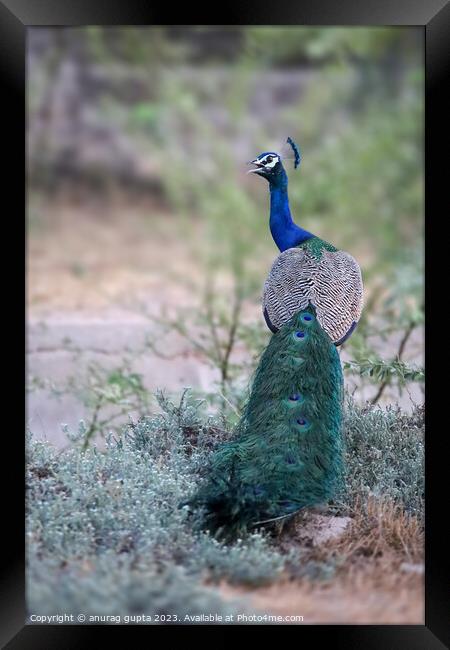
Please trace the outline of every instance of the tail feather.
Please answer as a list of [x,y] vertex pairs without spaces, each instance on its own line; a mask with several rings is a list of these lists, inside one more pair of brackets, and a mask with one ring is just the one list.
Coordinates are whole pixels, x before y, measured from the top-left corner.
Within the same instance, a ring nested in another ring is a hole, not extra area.
[[254,377],[251,393],[233,440],[222,445],[214,454],[210,469],[210,477],[190,502],[191,505],[202,505],[205,511],[205,526],[212,532],[238,533],[266,520],[287,516],[303,508],[327,501],[332,497],[342,477],[342,435],[341,431],[343,378],[339,356],[335,346],[317,320],[314,307],[310,304],[307,308],[299,312],[274,335],[262,355]]

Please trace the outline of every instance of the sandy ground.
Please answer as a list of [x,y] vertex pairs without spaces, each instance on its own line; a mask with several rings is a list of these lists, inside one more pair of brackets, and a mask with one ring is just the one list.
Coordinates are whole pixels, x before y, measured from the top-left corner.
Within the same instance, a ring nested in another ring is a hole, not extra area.
[[358,573],[352,580],[341,580],[324,584],[316,584],[305,581],[300,584],[293,582],[283,582],[253,590],[223,585],[220,590],[224,598],[232,598],[246,597],[258,612],[286,617],[303,616],[303,621],[288,620],[284,619],[284,624],[424,624],[423,577],[414,573],[407,575],[400,574],[389,586],[377,576],[377,569]]

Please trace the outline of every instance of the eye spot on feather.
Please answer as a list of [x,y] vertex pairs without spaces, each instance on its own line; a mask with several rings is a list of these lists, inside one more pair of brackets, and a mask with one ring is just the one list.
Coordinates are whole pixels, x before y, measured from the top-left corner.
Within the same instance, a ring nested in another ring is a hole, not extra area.
[[287,408],[291,409],[295,408],[304,401],[304,397],[302,394],[298,393],[292,393],[285,401],[285,405],[286,403]]
[[304,342],[307,337],[306,332],[305,332],[302,330],[298,330],[293,333],[293,337],[296,342],[299,343]]
[[295,427],[298,431],[303,432],[307,431],[311,427],[311,423],[310,422],[305,416],[301,415],[297,415],[294,419],[293,421],[294,429]]
[[303,323],[307,326],[309,326],[314,320],[314,316],[308,313],[304,313],[306,314],[301,314],[300,318]]

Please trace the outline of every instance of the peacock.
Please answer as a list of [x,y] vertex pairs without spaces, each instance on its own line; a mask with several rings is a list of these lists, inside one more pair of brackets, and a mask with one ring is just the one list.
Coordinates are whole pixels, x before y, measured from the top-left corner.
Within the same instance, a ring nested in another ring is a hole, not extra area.
[[203,527],[217,536],[235,536],[256,527],[289,517],[303,509],[330,501],[342,484],[344,471],[342,419],[343,399],[343,374],[337,349],[353,332],[361,316],[363,288],[360,266],[352,256],[295,224],[291,215],[288,196],[288,178],[282,161],[292,157],[295,170],[301,161],[300,149],[292,139],[288,137],[288,156],[271,151],[262,153],[248,164],[254,165],[250,172],[268,180],[270,195],[270,231],[280,253],[273,263],[263,288],[262,297],[263,316],[272,336],[261,356],[253,378],[250,394],[232,439],[223,444],[213,453],[208,476],[197,492],[187,503],[190,508],[201,506],[204,514]]

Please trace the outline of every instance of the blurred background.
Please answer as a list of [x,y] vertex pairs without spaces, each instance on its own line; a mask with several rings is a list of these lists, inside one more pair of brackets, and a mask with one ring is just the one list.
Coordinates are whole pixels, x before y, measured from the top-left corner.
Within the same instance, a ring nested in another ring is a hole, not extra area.
[[365,286],[365,308],[359,328],[342,349],[347,389],[359,403],[398,404],[406,411],[423,402],[423,33],[417,28],[245,27],[60,27],[28,29],[28,421],[34,434],[62,445],[68,432],[81,431],[88,441],[151,409],[157,388],[176,395],[187,387],[227,418],[237,418],[257,356],[269,339],[260,309],[261,288],[277,250],[268,230],[268,190],[264,180],[246,174],[246,162],[265,150],[279,150],[290,135],[302,149],[302,163],[296,173],[287,161],[291,207],[295,220],[308,230],[351,253],[361,264]]

